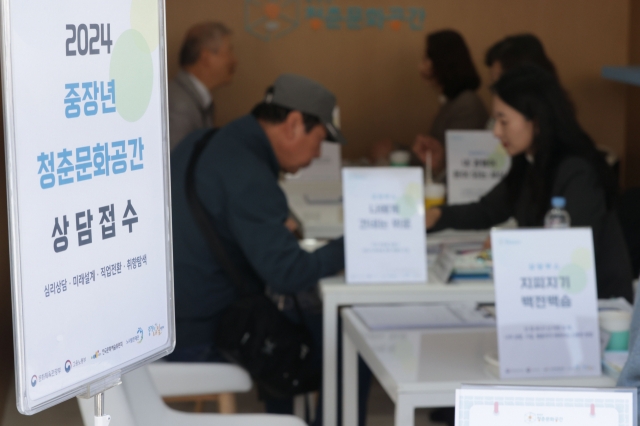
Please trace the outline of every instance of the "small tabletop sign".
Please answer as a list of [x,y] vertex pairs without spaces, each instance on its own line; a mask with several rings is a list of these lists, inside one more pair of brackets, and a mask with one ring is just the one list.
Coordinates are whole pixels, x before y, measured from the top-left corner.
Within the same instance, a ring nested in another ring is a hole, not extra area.
[[297,173],[288,175],[286,177],[288,181],[301,181],[305,182],[312,181],[339,181],[341,177],[340,173],[342,160],[341,153],[341,145],[336,143],[324,141],[321,146],[321,150],[320,157],[314,159],[310,165]]
[[421,168],[344,168],[343,174],[346,273],[347,283],[416,282],[427,282],[425,216],[423,196],[423,173]]
[[488,130],[475,131],[465,130],[446,131],[447,184],[448,204],[462,204],[477,201],[494,187],[507,173],[511,164],[510,158],[496,137]]
[[596,376],[601,374],[601,366],[595,267],[592,233],[590,228],[570,228],[564,229],[492,230],[491,235],[493,255],[499,357],[501,378],[520,378],[574,376]]
[[518,387],[464,386],[456,391],[456,426],[508,426],[538,424],[561,424],[565,426],[637,426],[637,390],[624,388],[608,389]]

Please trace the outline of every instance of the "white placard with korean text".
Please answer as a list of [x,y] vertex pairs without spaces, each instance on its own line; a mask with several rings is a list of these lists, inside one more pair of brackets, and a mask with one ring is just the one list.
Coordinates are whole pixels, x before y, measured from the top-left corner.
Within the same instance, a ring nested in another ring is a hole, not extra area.
[[456,426],[528,426],[532,424],[561,424],[565,426],[637,426],[637,389],[621,388],[609,389],[523,387],[464,386],[456,391]]
[[477,201],[494,187],[508,172],[511,164],[511,160],[498,139],[488,130],[451,130],[446,132],[447,191],[447,198],[448,204],[463,204]]
[[425,215],[423,196],[423,173],[421,168],[343,168],[343,183],[345,237],[346,279],[348,283],[427,282]]
[[569,228],[565,229],[527,229],[507,230],[495,229],[491,231],[498,331],[498,343],[501,378],[557,377],[566,376],[592,376],[601,374],[600,348],[595,267],[592,233],[590,228]]
[[2,0],[4,109],[9,203],[17,395],[18,410],[29,415],[78,395],[90,396],[118,383],[121,375],[172,351],[175,344],[171,247],[171,230],[164,21],[163,0],[58,0]]

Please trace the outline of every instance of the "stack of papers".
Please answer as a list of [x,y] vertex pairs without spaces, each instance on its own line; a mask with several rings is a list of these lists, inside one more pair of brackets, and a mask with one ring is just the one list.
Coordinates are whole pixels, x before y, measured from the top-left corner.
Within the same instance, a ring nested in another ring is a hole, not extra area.
[[491,251],[483,249],[484,242],[470,242],[466,243],[461,243],[445,244],[441,246],[438,254],[430,265],[430,275],[432,275],[431,281],[437,283],[456,282],[474,280],[490,280],[492,276],[492,270],[493,266],[492,262]]
[[412,329],[423,328],[446,328],[483,326],[488,327],[495,327],[495,319],[480,310],[472,303],[450,303],[446,304],[416,304],[357,306],[353,307],[354,312],[360,317],[370,330]]

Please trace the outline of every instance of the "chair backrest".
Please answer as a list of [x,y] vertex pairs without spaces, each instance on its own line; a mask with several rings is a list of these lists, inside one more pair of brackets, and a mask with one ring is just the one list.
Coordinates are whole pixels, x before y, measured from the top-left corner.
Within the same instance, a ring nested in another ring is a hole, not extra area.
[[[286,426],[306,426],[304,422],[294,416],[260,414],[236,414],[232,415],[212,414],[199,414],[183,413],[172,410],[164,404],[160,395],[153,382],[147,365],[125,375],[122,380],[122,385],[113,388],[105,393],[105,412],[112,417],[111,425],[124,426]],[[93,409],[93,400],[84,400],[78,399],[85,426],[94,426]]]
[[126,374],[123,378],[122,386],[130,407],[131,412],[137,426],[144,426],[149,425],[160,426],[166,423],[166,414],[169,410],[163,401],[160,395],[154,385],[147,366],[145,366]]

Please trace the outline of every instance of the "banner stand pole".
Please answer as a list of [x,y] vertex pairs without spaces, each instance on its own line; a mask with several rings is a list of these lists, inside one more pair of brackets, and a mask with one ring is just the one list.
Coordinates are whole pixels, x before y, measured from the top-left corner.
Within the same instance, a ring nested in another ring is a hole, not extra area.
[[94,395],[94,410],[95,426],[109,426],[111,418],[109,415],[104,416],[104,393],[102,392]]

